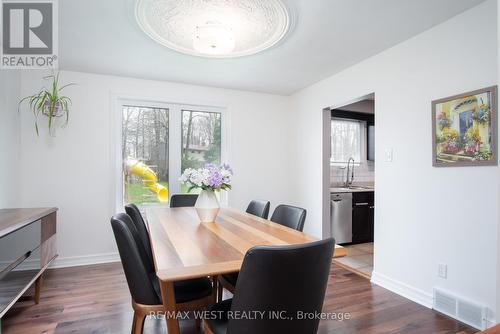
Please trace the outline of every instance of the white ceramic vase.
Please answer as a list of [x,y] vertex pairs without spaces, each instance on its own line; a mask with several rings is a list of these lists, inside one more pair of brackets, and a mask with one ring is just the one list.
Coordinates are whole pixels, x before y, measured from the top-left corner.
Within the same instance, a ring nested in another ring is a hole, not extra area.
[[220,209],[220,205],[218,200],[214,191],[208,190],[202,190],[198,196],[198,198],[195,204],[195,208],[201,222],[206,223],[211,222],[215,222],[215,219]]

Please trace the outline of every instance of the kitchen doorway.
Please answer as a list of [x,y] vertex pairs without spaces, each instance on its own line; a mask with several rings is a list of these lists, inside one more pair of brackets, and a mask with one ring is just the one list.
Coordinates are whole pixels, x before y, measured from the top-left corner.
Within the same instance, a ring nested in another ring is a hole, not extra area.
[[374,259],[375,175],[375,94],[373,93],[339,105],[324,109],[323,154],[324,161],[323,186],[324,203],[323,207],[324,221],[323,232],[325,236],[335,237],[336,243],[346,248],[346,256],[334,259],[334,264],[368,278],[372,276]]

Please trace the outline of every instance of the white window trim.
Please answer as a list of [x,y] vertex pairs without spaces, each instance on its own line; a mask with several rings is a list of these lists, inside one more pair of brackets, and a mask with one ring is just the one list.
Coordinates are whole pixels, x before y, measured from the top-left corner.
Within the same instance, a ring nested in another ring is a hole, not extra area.
[[[180,185],[177,180],[181,174],[182,130],[182,110],[198,111],[203,112],[214,112],[221,113],[221,162],[227,162],[228,154],[228,129],[229,115],[227,108],[223,107],[198,104],[177,103],[162,101],[158,99],[147,99],[111,94],[111,131],[113,135],[111,141],[112,175],[110,179],[112,184],[111,188],[113,196],[114,212],[123,212],[124,205],[123,200],[123,182],[122,178],[123,172],[122,141],[122,106],[127,105],[169,109],[169,155],[168,159],[169,163],[169,196],[176,193],[180,193]],[[228,205],[228,191],[220,191],[220,201],[222,205]]]

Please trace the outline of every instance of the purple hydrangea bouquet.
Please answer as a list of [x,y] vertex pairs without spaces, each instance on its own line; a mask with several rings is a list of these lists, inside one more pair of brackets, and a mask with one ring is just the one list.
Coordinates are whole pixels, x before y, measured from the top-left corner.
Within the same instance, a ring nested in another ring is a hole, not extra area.
[[231,179],[233,175],[233,169],[227,164],[218,165],[212,164],[207,164],[203,167],[198,169],[187,168],[183,173],[179,179],[181,183],[189,186],[189,192],[193,189],[199,188],[201,191],[196,202],[195,207],[201,222],[206,223],[214,222],[220,208],[219,202],[214,191],[227,190],[231,189]]
[[231,178],[233,174],[232,168],[227,164],[223,164],[219,166],[214,164],[207,164],[203,167],[198,169],[188,168],[185,170],[180,178],[180,183],[190,186],[189,191],[196,188],[213,191],[218,190],[226,190],[231,189]]

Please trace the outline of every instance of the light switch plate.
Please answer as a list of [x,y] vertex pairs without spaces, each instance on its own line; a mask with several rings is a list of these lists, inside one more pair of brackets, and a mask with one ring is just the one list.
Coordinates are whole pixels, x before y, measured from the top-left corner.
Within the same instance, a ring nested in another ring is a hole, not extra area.
[[385,161],[388,162],[392,162],[393,160],[393,150],[392,148],[389,148],[385,149]]
[[447,265],[445,264],[438,264],[438,277],[445,279],[447,278]]

